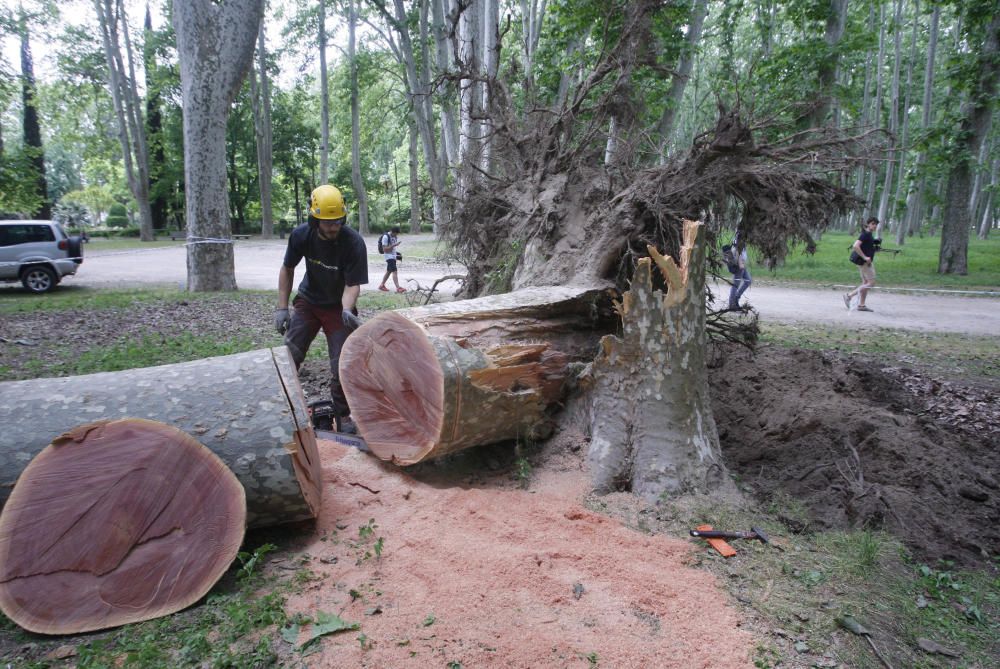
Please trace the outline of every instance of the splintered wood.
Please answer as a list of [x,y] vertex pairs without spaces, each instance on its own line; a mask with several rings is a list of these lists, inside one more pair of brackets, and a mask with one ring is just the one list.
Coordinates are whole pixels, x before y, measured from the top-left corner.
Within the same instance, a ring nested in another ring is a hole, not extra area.
[[242,485],[220,458],[182,430],[150,420],[124,419],[82,425],[54,440],[26,467],[0,516],[0,607],[7,616],[29,631],[46,634],[75,634],[154,618],[181,610],[202,598],[230,566],[240,548],[246,523],[246,502]]

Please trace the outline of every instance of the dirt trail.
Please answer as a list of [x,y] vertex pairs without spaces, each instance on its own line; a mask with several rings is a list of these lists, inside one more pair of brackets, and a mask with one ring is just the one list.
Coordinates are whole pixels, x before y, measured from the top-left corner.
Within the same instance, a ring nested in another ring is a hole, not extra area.
[[[685,668],[747,667],[753,641],[712,575],[686,566],[692,547],[684,541],[643,534],[581,507],[587,481],[579,464],[545,472],[532,481],[532,489],[437,487],[366,455],[331,442],[323,442],[324,500],[316,531],[305,551],[312,557],[309,567],[323,578],[289,601],[289,611],[311,615],[321,610],[360,624],[370,647],[363,649],[356,632],[339,633],[322,644],[322,653],[308,657],[310,667],[413,667],[446,666],[522,668],[547,667]],[[374,519],[373,535],[360,539],[358,528]],[[384,538],[381,560],[373,552],[377,537]]]

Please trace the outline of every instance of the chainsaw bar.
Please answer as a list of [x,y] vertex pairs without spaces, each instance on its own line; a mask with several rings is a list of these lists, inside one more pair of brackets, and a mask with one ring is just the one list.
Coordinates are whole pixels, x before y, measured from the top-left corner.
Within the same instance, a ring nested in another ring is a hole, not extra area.
[[365,441],[361,436],[317,429],[315,431],[317,438],[329,440],[347,446],[351,447],[363,452],[369,453],[371,452]]

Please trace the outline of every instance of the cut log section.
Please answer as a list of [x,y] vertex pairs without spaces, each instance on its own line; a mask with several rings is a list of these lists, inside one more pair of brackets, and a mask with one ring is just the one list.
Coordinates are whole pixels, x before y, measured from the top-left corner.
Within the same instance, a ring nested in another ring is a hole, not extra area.
[[0,383],[0,502],[5,501],[24,466],[57,436],[89,421],[130,417],[154,420],[179,428],[200,441],[227,464],[246,489],[249,527],[261,527],[314,518],[320,506],[321,471],[314,437],[295,367],[285,346],[170,365],[80,376]]
[[415,307],[381,315],[361,327],[346,342],[340,359],[340,377],[356,423],[371,449],[379,458],[408,466],[469,447],[513,439],[546,437],[552,426],[546,409],[562,399],[571,360],[589,361],[594,355],[597,335],[616,325],[611,293],[606,286],[547,286],[528,288],[501,295]]
[[182,610],[204,596],[232,563],[242,542],[246,519],[244,488],[222,460],[185,432],[159,422],[137,419],[96,422],[78,427],[56,439],[26,467],[0,516],[0,607],[7,616],[29,631],[46,634],[74,634],[145,620]]

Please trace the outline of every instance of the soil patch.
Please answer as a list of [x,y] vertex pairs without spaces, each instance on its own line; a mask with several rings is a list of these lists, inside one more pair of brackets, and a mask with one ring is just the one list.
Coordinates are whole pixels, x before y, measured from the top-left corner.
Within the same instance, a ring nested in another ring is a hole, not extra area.
[[947,559],[968,565],[979,564],[1000,552],[1000,456],[995,447],[1000,434],[1000,398],[994,389],[938,379],[924,372],[887,365],[872,359],[846,358],[825,352],[763,348],[755,355],[730,347],[712,363],[713,407],[727,464],[746,490],[761,500],[779,507],[791,499],[806,506],[808,518],[804,523],[791,512],[785,515],[790,530],[873,527],[893,532],[924,560]]

